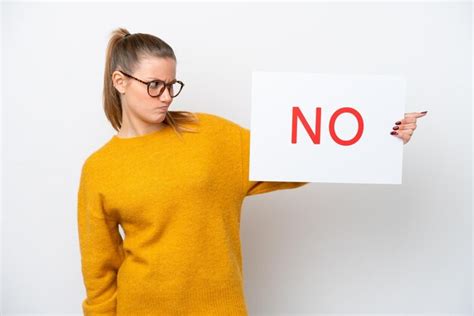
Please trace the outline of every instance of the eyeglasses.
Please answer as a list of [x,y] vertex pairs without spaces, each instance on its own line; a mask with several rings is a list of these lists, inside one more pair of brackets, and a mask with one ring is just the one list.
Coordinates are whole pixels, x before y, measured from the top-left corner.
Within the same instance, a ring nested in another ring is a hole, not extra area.
[[126,76],[136,80],[142,83],[147,85],[147,90],[148,94],[152,97],[159,97],[164,91],[165,87],[167,87],[171,97],[174,98],[180,93],[184,85],[182,81],[177,80],[173,80],[173,81],[167,84],[163,81],[159,80],[155,80],[148,82],[143,81],[128,74],[120,70],[117,70]]

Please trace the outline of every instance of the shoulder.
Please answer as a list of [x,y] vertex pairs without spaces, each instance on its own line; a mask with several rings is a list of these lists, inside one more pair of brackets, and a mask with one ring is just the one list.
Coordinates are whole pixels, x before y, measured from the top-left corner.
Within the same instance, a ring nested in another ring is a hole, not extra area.
[[98,149],[90,153],[89,153],[83,161],[82,163],[81,172],[83,175],[94,173],[94,170],[98,167],[96,167],[99,161],[98,156],[99,158],[100,149]]
[[195,112],[199,119],[205,126],[221,128],[226,128],[237,129],[241,128],[240,125],[233,121],[229,119],[219,115],[210,113],[202,112]]
[[202,112],[194,112],[198,117],[200,121],[202,121],[204,126],[210,126],[213,128],[215,133],[215,128],[218,128],[221,132],[226,133],[231,133],[236,136],[242,139],[242,141],[247,141],[250,137],[250,129],[235,122],[222,116],[214,114]]
[[206,139],[212,140],[216,146],[220,146],[235,145],[236,143],[240,143],[248,130],[244,127],[230,119],[216,114],[207,113],[203,112],[195,112],[200,122],[200,129],[202,136]]
[[107,155],[107,144],[105,144],[95,149],[94,149],[88,153],[82,163],[81,172],[84,176],[90,177],[93,175],[95,176],[101,173],[102,169],[104,171],[108,161],[107,157],[110,155]]

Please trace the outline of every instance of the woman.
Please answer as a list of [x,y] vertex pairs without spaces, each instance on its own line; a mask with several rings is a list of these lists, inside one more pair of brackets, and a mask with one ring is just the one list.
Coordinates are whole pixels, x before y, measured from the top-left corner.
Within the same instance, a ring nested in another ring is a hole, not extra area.
[[[131,35],[126,29],[120,28],[113,32],[108,46],[104,80],[104,108],[107,118],[118,132],[105,144],[89,156],[83,164],[78,194],[78,224],[83,278],[87,294],[82,306],[85,315],[248,315],[243,290],[243,278],[240,236],[240,209],[245,196],[304,186],[307,182],[248,181],[250,131],[227,119],[211,114],[168,110],[173,98],[179,95],[184,84],[176,78],[176,58],[171,47],[156,36],[140,33]],[[393,127],[406,144],[416,127],[416,119],[425,114],[409,113]],[[120,224],[126,237],[123,241],[119,230]]]

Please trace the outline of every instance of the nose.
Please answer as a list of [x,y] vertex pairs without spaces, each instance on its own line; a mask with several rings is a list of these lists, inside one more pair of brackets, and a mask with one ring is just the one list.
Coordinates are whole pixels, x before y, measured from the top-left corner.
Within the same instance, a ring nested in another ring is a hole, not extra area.
[[169,92],[169,88],[167,87],[166,86],[163,92],[160,96],[160,100],[166,102],[168,102],[172,100],[172,98]]

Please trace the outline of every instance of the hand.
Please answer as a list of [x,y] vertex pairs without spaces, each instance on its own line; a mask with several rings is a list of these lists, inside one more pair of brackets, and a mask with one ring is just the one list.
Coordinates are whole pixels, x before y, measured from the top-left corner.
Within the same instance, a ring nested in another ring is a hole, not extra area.
[[404,145],[409,142],[416,128],[416,122],[417,118],[425,116],[427,114],[427,110],[423,112],[417,112],[405,113],[405,118],[400,121],[396,122],[391,134],[402,139],[403,139]]

